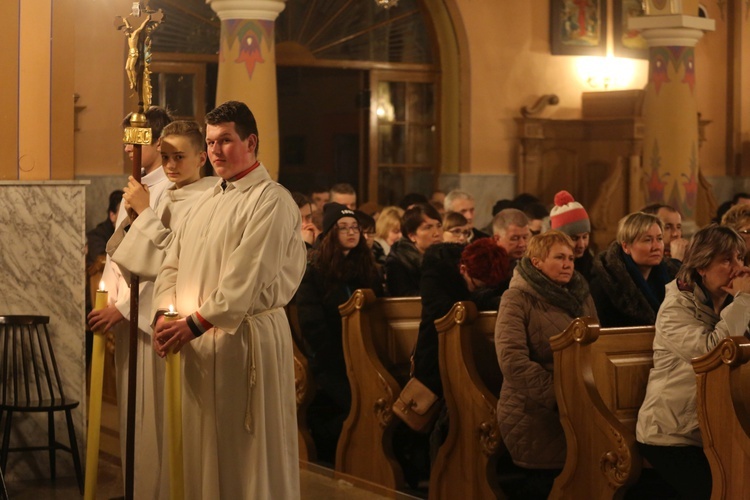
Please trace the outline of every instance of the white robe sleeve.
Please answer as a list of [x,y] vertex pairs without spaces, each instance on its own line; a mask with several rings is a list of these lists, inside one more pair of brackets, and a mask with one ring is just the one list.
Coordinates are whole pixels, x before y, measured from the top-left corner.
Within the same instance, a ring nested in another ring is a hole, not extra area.
[[248,312],[260,312],[258,297],[268,289],[297,290],[305,269],[306,252],[300,231],[300,212],[286,190],[280,186],[273,184],[266,188],[245,227],[236,227],[236,231],[242,231],[240,243],[230,254],[217,286],[206,298],[199,308],[198,313],[211,324],[230,334],[235,332]]
[[112,253],[112,259],[124,270],[137,275],[143,280],[154,281],[163,262],[167,248],[174,237],[172,230],[164,225],[152,208],[147,208],[137,217]]

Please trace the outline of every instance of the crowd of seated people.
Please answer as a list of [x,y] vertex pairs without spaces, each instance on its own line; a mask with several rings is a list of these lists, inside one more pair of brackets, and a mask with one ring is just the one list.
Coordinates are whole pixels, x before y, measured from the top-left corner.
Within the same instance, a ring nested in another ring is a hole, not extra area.
[[[685,483],[698,498],[706,498],[711,485],[695,415],[695,380],[689,360],[710,350],[723,336],[744,334],[749,322],[750,271],[747,267],[750,230],[750,197],[741,196],[721,213],[720,223],[699,230],[690,242],[682,234],[682,216],[675,207],[655,203],[620,219],[615,240],[597,254],[589,245],[593,225],[585,208],[568,191],[561,191],[550,201],[523,194],[513,200],[498,200],[487,234],[474,226],[477,209],[473,196],[465,191],[435,192],[432,197],[410,192],[397,206],[382,207],[372,202],[356,212],[356,192],[351,186],[338,184],[330,190],[319,189],[309,197],[295,194],[303,221],[302,230],[311,251],[308,269],[297,296],[300,323],[322,404],[321,419],[310,418],[315,436],[331,441],[322,447],[331,457],[350,399],[341,343],[341,318],[337,309],[358,288],[372,288],[378,296],[420,296],[423,308],[412,375],[439,397],[443,394],[437,362],[437,333],[434,322],[447,313],[457,300],[474,300],[481,309],[498,310],[495,342],[504,381],[497,410],[502,439],[514,462],[525,474],[510,496],[521,498],[545,498],[564,462],[566,444],[557,414],[549,338],[565,329],[576,316],[593,316],[604,327],[655,325],[654,365],[638,421],[638,438],[643,454],[668,483]],[[432,457],[444,434],[448,417],[443,413],[434,427]]]

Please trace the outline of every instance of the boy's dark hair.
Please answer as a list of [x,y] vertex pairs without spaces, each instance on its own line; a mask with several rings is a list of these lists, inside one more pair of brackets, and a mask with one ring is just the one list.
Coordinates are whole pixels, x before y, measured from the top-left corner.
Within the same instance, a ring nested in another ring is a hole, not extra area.
[[305,205],[307,205],[311,203],[311,201],[307,196],[302,193],[296,191],[291,193],[293,199],[299,208],[301,208]]
[[[146,110],[144,114],[146,117],[146,127],[150,128],[152,132],[152,140],[151,144],[155,144],[161,136],[163,129],[174,120],[169,111],[164,108],[157,106],[151,106]],[[133,113],[131,112],[126,115],[122,122],[122,127],[125,128],[130,126],[130,119]]]
[[123,195],[123,190],[116,190],[111,192],[109,196],[108,213],[113,213],[117,214],[119,206],[121,202]]
[[205,123],[209,125],[216,125],[233,122],[237,133],[241,140],[245,140],[252,134],[257,137],[255,155],[258,156],[259,146],[259,135],[256,121],[254,115],[245,103],[237,101],[227,101],[205,115]]
[[735,194],[732,199],[732,205],[736,205],[738,203],[740,198],[750,199],[750,194],[744,192],[740,192]]
[[174,135],[182,136],[188,138],[192,146],[199,152],[205,151],[205,141],[202,128],[197,122],[190,120],[177,120],[170,123],[163,128],[161,135],[162,138]]

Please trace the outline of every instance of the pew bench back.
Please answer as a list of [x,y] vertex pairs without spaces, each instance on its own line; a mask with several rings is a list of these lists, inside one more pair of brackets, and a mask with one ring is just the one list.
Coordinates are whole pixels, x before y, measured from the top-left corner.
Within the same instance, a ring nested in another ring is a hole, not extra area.
[[421,301],[420,297],[398,298],[377,298],[372,290],[356,290],[348,302],[339,307],[342,319],[342,340],[352,398],[350,412],[344,423],[337,447],[335,469],[335,475],[387,496],[405,487],[403,472],[393,453],[392,438],[396,422],[391,409],[409,375],[411,354],[416,342],[421,314]]
[[636,447],[635,428],[638,411],[644,399],[650,369],[653,365],[653,350],[654,327],[601,328],[593,318],[584,317],[574,320],[564,332],[549,339],[554,353],[554,381],[561,422],[566,436],[567,448],[566,462],[562,472],[555,481],[550,498],[621,498],[627,487],[638,479],[642,466],[642,459]]

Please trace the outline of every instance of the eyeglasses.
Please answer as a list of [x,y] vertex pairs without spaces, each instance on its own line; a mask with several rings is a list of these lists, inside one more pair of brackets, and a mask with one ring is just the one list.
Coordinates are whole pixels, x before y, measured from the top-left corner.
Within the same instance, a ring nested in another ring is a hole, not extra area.
[[463,230],[459,228],[454,228],[447,231],[449,232],[455,236],[463,236],[468,238],[471,234],[471,230]]
[[738,233],[742,235],[750,235],[750,229],[745,229],[741,230],[737,230]]
[[375,236],[376,232],[374,231],[364,231],[362,234],[367,238],[372,238]]
[[360,232],[361,228],[360,227],[355,225],[356,226],[337,226],[337,230],[341,233],[345,233],[347,234],[351,232],[356,233]]

